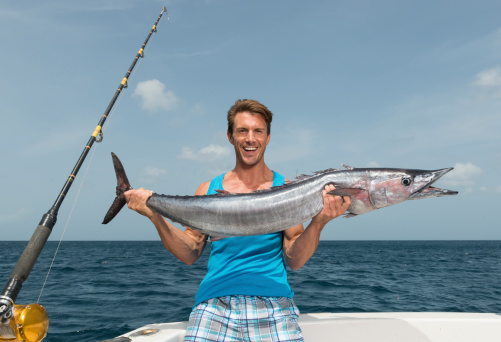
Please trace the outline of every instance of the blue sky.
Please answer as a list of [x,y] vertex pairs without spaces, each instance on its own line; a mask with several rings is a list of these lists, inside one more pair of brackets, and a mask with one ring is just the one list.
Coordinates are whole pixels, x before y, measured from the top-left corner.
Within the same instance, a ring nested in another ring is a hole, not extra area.
[[199,184],[235,166],[232,147],[226,140],[226,112],[237,98],[254,98],[265,104],[275,114],[266,159],[269,166],[292,180],[297,175],[347,164],[358,167],[387,167],[433,169],[456,167],[436,185],[461,192],[459,196],[408,202],[357,217],[331,221],[322,234],[322,239],[501,239],[497,213],[501,191],[501,4],[497,1],[270,1],[204,0],[182,1],[94,1],[76,2],[48,0],[44,1],[1,1],[0,6],[1,76],[0,83],[2,163],[0,174],[3,190],[0,209],[0,230],[4,240],[29,240],[42,215],[50,208],[163,5],[169,9],[169,19],[164,18],[104,128],[104,141],[94,146],[61,209],[50,240],[157,240],[157,232],[146,219],[126,209],[106,227],[100,223],[113,199],[116,183],[109,152],[115,152],[122,160],[132,185],[167,194],[193,194]]

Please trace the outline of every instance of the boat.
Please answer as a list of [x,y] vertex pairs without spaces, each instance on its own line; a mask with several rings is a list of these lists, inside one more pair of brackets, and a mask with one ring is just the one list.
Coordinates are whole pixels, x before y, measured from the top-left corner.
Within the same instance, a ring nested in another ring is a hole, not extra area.
[[[497,342],[501,341],[501,315],[492,313],[432,312],[375,312],[371,313],[319,313],[301,314],[299,320],[305,341],[315,341],[358,342],[362,341],[407,342]],[[105,340],[100,342],[182,342],[188,322],[150,324],[115,338]]]

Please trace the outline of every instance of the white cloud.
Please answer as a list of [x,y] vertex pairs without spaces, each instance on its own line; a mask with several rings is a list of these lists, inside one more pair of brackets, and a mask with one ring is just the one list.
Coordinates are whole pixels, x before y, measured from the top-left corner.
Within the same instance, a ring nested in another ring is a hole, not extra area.
[[501,86],[501,68],[498,66],[488,69],[487,69],[477,74],[475,78],[475,85],[483,87],[497,87]]
[[139,178],[141,183],[145,184],[149,184],[153,183],[160,178],[168,174],[167,170],[164,169],[151,166],[147,166],[142,169],[141,169]]
[[195,104],[188,113],[192,115],[193,116],[202,116],[206,114],[207,112],[206,108],[203,105],[199,104]]
[[272,148],[268,147],[266,159],[275,163],[288,162],[301,159],[308,156],[316,150],[318,150],[318,146],[315,146],[318,136],[318,132],[313,128],[304,127],[307,125],[294,122],[289,122],[284,128],[276,129],[271,135],[271,140],[270,145]]
[[27,215],[30,211],[26,208],[20,208],[15,211],[7,213],[1,214],[0,215],[0,223],[2,223],[11,222],[22,218]]
[[220,159],[223,159],[229,156],[231,152],[230,148],[218,145],[211,144],[207,146],[200,149],[196,151],[191,148],[186,146],[182,148],[181,155],[177,158],[183,159],[201,161]]
[[209,48],[201,50],[189,52],[175,53],[174,53],[170,56],[183,59],[187,58],[203,56],[213,55],[218,53],[232,43],[228,41],[220,44],[216,46],[212,46]]
[[74,129],[71,128],[65,131],[56,131],[39,137],[41,140],[32,143],[22,150],[21,154],[26,156],[39,155],[43,155],[68,150],[80,145],[80,146],[85,139],[89,137],[89,131],[80,128]]
[[164,169],[159,168],[155,167],[148,166],[144,168],[143,168],[141,172],[142,175],[144,176],[158,178],[156,177],[162,176],[167,174],[167,171]]
[[367,167],[372,168],[380,168],[382,167],[381,164],[377,163],[379,162],[374,161],[370,161],[367,165]]
[[472,164],[469,162],[465,164],[459,163],[455,163],[454,170],[449,173],[443,177],[445,183],[451,186],[472,186],[475,184],[476,180],[483,172],[481,168]]
[[168,110],[174,109],[179,102],[179,100],[171,90],[165,91],[165,85],[158,80],[154,79],[146,81],[139,82],[134,91],[133,96],[140,96],[142,100],[142,109],[151,112],[155,112],[161,109]]
[[501,193],[501,185],[500,185],[496,187],[495,190],[496,192]]

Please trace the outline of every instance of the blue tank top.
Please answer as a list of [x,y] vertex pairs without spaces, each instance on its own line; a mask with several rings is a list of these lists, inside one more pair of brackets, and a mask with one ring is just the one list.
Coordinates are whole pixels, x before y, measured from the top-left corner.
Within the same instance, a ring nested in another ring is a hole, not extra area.
[[[288,282],[283,251],[283,232],[277,232],[263,235],[239,237],[229,237],[211,242],[211,252],[208,264],[208,271],[199,288],[195,297],[195,305],[210,299],[230,295],[242,295],[276,297],[287,297],[292,298],[293,292]],[[207,194],[215,194],[217,189],[224,189],[222,184],[224,173],[211,181]],[[274,171],[273,186],[285,184],[285,178]]]

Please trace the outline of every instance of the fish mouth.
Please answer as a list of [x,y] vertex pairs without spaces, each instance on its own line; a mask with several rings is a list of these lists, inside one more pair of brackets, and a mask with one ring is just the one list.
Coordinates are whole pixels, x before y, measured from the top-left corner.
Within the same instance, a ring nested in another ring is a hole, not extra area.
[[442,169],[428,172],[428,176],[430,179],[430,181],[420,189],[409,196],[408,200],[421,199],[435,197],[440,197],[444,196],[457,195],[458,191],[443,189],[431,186],[434,183],[444,175],[454,169],[452,168],[446,168]]

